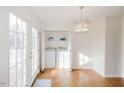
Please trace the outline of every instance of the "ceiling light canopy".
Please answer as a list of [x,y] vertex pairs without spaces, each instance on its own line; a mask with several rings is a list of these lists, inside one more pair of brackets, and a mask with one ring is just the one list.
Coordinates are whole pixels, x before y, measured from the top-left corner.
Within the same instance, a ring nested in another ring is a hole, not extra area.
[[81,15],[80,21],[77,21],[75,24],[74,28],[75,32],[85,32],[91,30],[89,29],[90,25],[90,20],[86,19],[83,19],[82,14],[84,7],[82,6],[80,7]]

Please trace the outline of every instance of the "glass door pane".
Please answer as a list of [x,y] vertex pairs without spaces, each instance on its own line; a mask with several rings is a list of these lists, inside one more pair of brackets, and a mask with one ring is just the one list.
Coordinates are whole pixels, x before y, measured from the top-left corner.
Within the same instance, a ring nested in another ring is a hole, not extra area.
[[23,32],[22,29],[22,20],[19,18],[17,18],[17,32],[22,33]]
[[9,50],[9,68],[14,68],[12,67],[16,66],[16,50],[15,49],[11,50],[13,49]]
[[22,72],[21,74],[22,67],[21,69],[21,63],[17,65],[17,86],[20,87],[21,87],[21,78],[22,74],[21,76]]
[[17,87],[25,86],[26,84],[26,42],[27,38],[26,27],[26,23],[22,21],[22,20],[11,13],[10,12],[9,19],[10,17],[9,31],[10,29],[9,38],[10,42],[9,51],[9,85],[12,86],[19,86]]
[[9,15],[9,29],[12,31],[16,31],[16,16],[11,13]]
[[11,86],[16,85],[16,66],[11,69],[9,71],[10,75],[9,73],[9,85]]
[[26,84],[26,74],[25,72],[22,76],[22,80],[21,85],[24,87]]

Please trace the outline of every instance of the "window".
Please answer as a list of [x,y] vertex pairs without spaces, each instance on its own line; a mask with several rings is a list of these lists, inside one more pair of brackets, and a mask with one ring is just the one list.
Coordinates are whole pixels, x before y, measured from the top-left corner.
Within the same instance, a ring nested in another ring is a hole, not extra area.
[[27,36],[26,31],[26,23],[22,20],[14,15],[15,14],[10,13],[9,16],[9,42],[10,40],[9,49],[9,86],[25,86],[26,84],[26,40]]

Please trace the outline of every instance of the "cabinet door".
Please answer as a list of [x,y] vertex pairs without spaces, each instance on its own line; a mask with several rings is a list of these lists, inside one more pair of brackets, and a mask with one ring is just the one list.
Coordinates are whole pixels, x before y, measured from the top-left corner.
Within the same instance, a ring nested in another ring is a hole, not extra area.
[[46,50],[46,54],[45,58],[46,56],[45,61],[46,61],[45,64],[45,68],[55,68],[55,60],[56,62],[55,55],[55,51],[53,50]]
[[69,70],[70,66],[70,52],[66,51],[57,51],[57,56],[56,67],[59,68],[68,68]]

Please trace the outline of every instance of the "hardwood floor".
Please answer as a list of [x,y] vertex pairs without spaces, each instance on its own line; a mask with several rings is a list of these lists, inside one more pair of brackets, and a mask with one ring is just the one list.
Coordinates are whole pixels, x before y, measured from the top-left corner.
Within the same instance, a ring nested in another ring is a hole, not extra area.
[[52,83],[52,87],[123,87],[124,85],[124,79],[120,78],[105,78],[100,75],[94,71],[92,70],[87,69],[81,70],[73,70],[71,73],[69,70],[61,69],[56,69],[54,70],[45,70],[44,73],[39,73],[37,77],[37,79],[51,79]]

